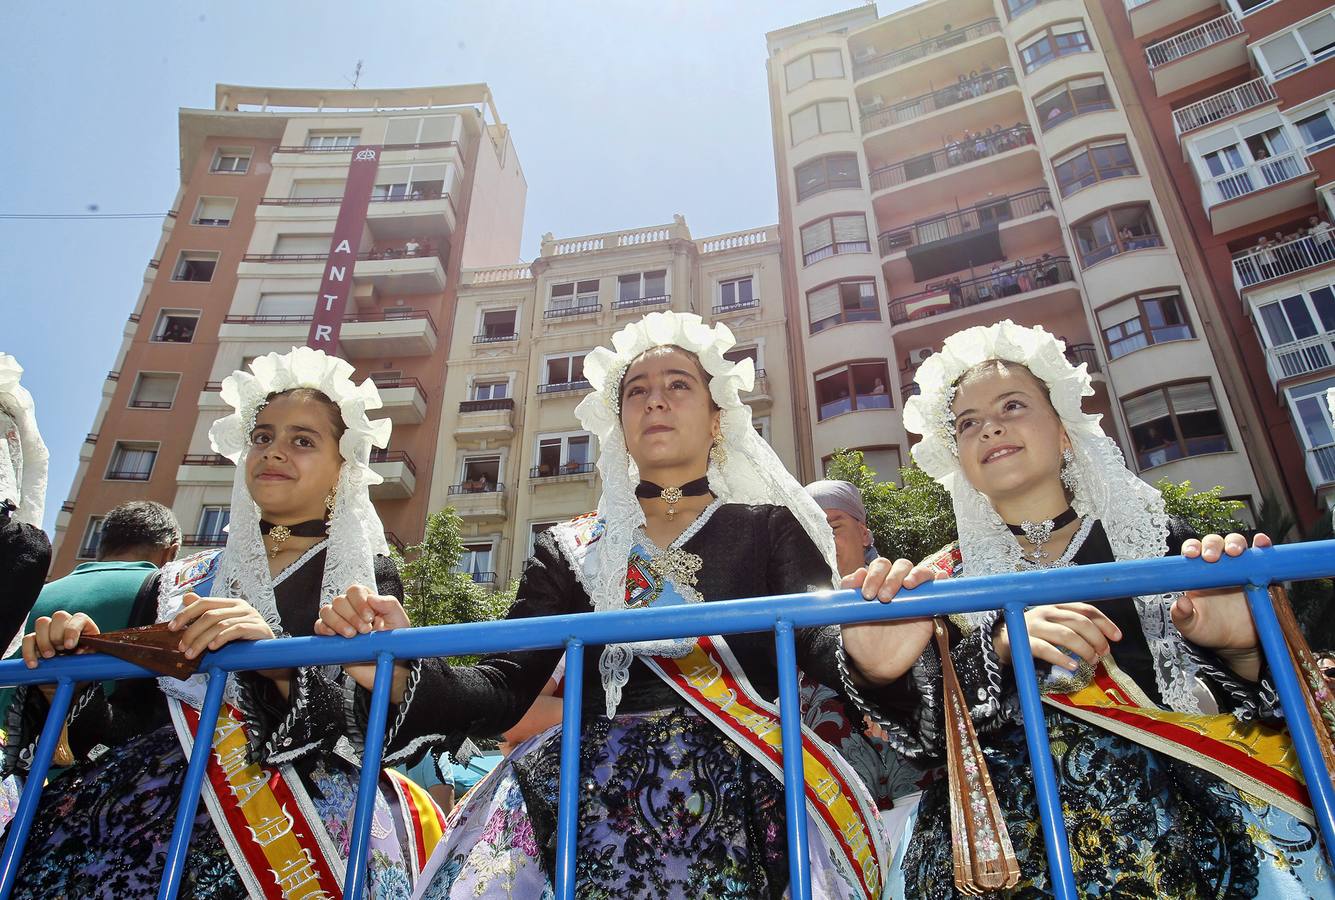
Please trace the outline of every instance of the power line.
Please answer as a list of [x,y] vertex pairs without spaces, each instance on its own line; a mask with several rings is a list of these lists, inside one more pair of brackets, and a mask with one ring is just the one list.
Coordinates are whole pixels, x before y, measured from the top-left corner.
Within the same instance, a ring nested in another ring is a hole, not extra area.
[[157,213],[90,213],[68,214],[38,214],[0,213],[0,220],[52,220],[75,219],[130,219],[163,218],[165,214],[157,211]]

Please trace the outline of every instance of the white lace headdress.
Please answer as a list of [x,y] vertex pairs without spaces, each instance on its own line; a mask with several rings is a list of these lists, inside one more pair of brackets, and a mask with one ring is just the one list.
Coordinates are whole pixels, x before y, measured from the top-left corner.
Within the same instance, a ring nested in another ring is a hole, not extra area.
[[35,405],[29,392],[19,383],[24,369],[13,356],[0,352],[0,501],[8,500],[18,509],[12,516],[18,521],[41,529],[48,474],[48,452],[39,432],[35,416]]
[[[593,388],[574,411],[584,428],[597,436],[599,447],[598,467],[603,485],[597,511],[606,524],[602,537],[593,545],[586,582],[596,611],[625,609],[627,563],[637,528],[645,523],[645,515],[634,493],[639,477],[638,469],[629,455],[620,423],[619,396],[622,379],[628,366],[645,351],[658,346],[675,346],[695,354],[710,377],[710,395],[721,410],[721,439],[727,458],[721,468],[711,460],[707,472],[710,488],[723,502],[782,505],[791,510],[831,567],[831,585],[838,583],[833,536],[824,513],[751,425],[751,410],[738,395],[754,386],[754,363],[748,358],[735,363],[722,357],[737,341],[723,323],[707,326],[697,314],[654,312],[613,334],[611,349],[599,347],[588,354],[583,369]],[[609,718],[615,713],[636,650],[632,645],[614,644],[605,646],[600,662]]]
[[351,379],[355,367],[345,361],[309,347],[296,347],[285,354],[271,353],[253,360],[249,372],[237,371],[222,381],[221,398],[236,411],[214,422],[208,433],[213,450],[236,463],[228,537],[214,594],[244,598],[264,616],[276,633],[282,632],[260,525],[260,512],[246,485],[245,472],[255,418],[271,394],[301,388],[318,390],[338,406],[346,430],[338,443],[343,462],[337,484],[335,505],[330,521],[320,600],[322,606],[354,584],[375,587],[374,555],[389,552],[382,525],[369,496],[369,487],[384,480],[370,466],[371,447],[387,447],[391,426],[389,419],[370,420],[366,413],[383,405],[377,389],[369,379],[357,386]]
[[1332,387],[1327,391],[1325,396],[1328,414],[1331,418],[1334,425],[1335,423],[1335,387]]
[[[969,328],[947,338],[941,350],[920,364],[915,380],[921,392],[906,402],[903,419],[906,430],[923,436],[912,452],[917,465],[946,488],[952,498],[966,576],[1015,572],[1022,563],[1022,549],[986,497],[969,483],[958,459],[952,405],[958,381],[966,371],[991,359],[1023,365],[1043,384],[1071,442],[1076,487],[1072,505],[1079,515],[1100,520],[1117,561],[1163,556],[1169,527],[1162,494],[1128,469],[1120,449],[1100,426],[1100,416],[1082,410],[1082,398],[1094,394],[1086,364],[1072,365],[1065,356],[1065,344],[1040,327],[1022,327],[1007,319],[994,325]],[[1162,697],[1174,710],[1199,712],[1192,689],[1195,673],[1179,632],[1171,622],[1170,608],[1175,595],[1152,595],[1135,598],[1139,614],[1155,664],[1156,682]]]

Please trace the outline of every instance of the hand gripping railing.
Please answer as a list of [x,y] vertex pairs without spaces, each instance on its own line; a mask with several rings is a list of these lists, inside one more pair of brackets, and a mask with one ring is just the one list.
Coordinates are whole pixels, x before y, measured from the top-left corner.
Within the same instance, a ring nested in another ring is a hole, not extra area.
[[[794,628],[1004,609],[1054,895],[1059,898],[1077,897],[1037,680],[1024,625],[1024,609],[1031,606],[1244,585],[1260,640],[1289,725],[1328,857],[1335,856],[1335,795],[1267,589],[1272,582],[1335,576],[1335,540],[1245,552],[1214,564],[1177,557],[936,582],[922,586],[889,604],[864,601],[854,590],[725,601],[707,604],[421,628],[351,638],[295,638],[231,645],[204,657],[202,670],[210,676],[200,723],[217,722],[225,672],[376,661],[376,672],[343,896],[359,898],[365,893],[369,834],[395,659],[563,647],[567,655],[563,721],[580,722],[584,647],[608,643],[773,630],[778,665],[791,897],[806,899],[811,893],[801,752]],[[0,685],[56,683],[56,691],[0,861],[0,897],[8,897],[76,683],[147,677],[147,670],[102,655],[91,654],[47,661],[30,671],[19,661],[0,662]],[[580,728],[562,730],[559,785],[556,896],[574,898]],[[212,741],[196,739],[193,746],[158,897],[176,897]]]

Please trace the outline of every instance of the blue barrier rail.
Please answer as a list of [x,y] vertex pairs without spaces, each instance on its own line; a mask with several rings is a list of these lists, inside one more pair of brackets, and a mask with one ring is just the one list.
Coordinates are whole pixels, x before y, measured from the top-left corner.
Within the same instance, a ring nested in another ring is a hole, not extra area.
[[[707,604],[421,628],[344,638],[295,638],[231,645],[206,656],[200,669],[210,676],[200,723],[216,723],[225,672],[376,661],[376,675],[343,896],[360,898],[365,892],[367,847],[394,661],[425,657],[564,647],[567,657],[564,720],[580,720],[583,648],[608,643],[773,630],[778,660],[791,897],[810,898],[803,774],[799,761],[798,695],[793,638],[794,628],[954,614],[1002,608],[1012,634],[1011,647],[1054,893],[1059,899],[1077,897],[1041,704],[1022,614],[1025,607],[1184,590],[1244,586],[1307,784],[1328,859],[1335,861],[1335,787],[1323,761],[1266,587],[1277,582],[1335,576],[1335,540],[1256,550],[1213,564],[1177,557],[937,582],[922,586],[890,604],[865,601],[853,590],[726,601]],[[55,683],[57,688],[0,861],[0,900],[8,897],[76,683],[150,677],[149,671],[98,653],[50,660],[30,671],[19,661],[0,662],[0,685]],[[556,881],[556,896],[573,899],[577,825],[579,728],[562,733]],[[165,900],[176,897],[212,741],[197,737],[191,754],[159,894]]]

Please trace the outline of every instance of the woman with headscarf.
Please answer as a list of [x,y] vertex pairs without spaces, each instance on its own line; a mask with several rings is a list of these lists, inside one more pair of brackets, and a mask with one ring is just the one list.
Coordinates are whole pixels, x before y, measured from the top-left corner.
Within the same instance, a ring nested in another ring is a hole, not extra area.
[[[170,622],[186,655],[194,658],[233,641],[311,635],[321,604],[372,585],[381,594],[401,596],[402,588],[368,489],[380,480],[369,465],[371,448],[386,445],[391,423],[366,417],[382,403],[372,382],[352,383],[352,365],[316,350],[297,347],[285,355],[270,353],[223,380],[222,398],[236,410],[209,429],[212,448],[236,463],[227,546],[171,563],[139,597],[130,625]],[[348,741],[343,674],[313,667],[228,675],[223,712],[212,732],[213,750],[186,863],[182,896],[205,898],[338,896],[348,851],[350,812],[357,790],[359,752]],[[47,786],[35,817],[13,896],[125,898],[155,897],[205,688],[205,676],[121,684],[109,699],[98,684],[86,686],[75,702],[68,734],[78,765]],[[441,820],[423,791],[389,771],[381,782],[371,834],[369,889],[375,897],[406,897]],[[30,667],[99,630],[86,615],[60,612],[37,621],[22,650]],[[41,693],[20,688],[10,716],[22,738],[8,747],[6,766],[25,769],[47,708]]]
[[[594,390],[575,410],[584,427],[598,437],[603,488],[597,511],[553,527],[538,537],[508,618],[629,609],[831,589],[837,582],[833,539],[824,514],[750,425],[751,411],[738,397],[753,384],[752,361],[723,358],[735,341],[725,325],[706,326],[695,314],[654,313],[615,334],[612,348],[590,352],[583,369]],[[590,647],[585,659],[576,881],[580,897],[780,897],[788,886],[776,694],[778,683],[772,634],[746,634]],[[421,897],[549,897],[553,882],[561,726],[526,740],[451,813],[450,830],[427,867],[433,881],[418,888]],[[439,659],[402,667],[394,691],[394,747],[413,741],[448,750],[468,736],[495,736],[514,724],[536,696],[562,650],[497,653],[471,667],[452,668]],[[885,853],[870,796],[839,755],[809,732],[803,735],[813,880],[817,897],[879,898]],[[795,636],[801,670],[837,687],[845,652],[869,673],[895,654],[879,652],[887,635],[906,626],[866,625],[841,629],[804,629]],[[909,563],[879,560],[843,583],[887,600],[910,573]],[[354,635],[364,609],[338,600],[321,614],[327,633]]]
[[51,546],[42,526],[47,479],[48,453],[38,429],[31,394],[19,383],[24,370],[12,356],[0,352],[0,574],[6,586],[4,599],[0,606],[0,641],[7,645],[17,637],[45,582],[51,560]]
[[[1040,668],[1045,714],[1076,881],[1082,896],[1329,898],[1334,890],[1295,757],[1277,720],[1282,717],[1243,594],[1234,588],[1036,607],[1024,613],[1031,651]],[[1080,403],[1094,392],[1085,365],[1072,366],[1062,343],[1043,330],[1005,322],[955,333],[917,371],[921,393],[906,404],[905,426],[923,438],[912,450],[919,466],[951,492],[960,540],[929,563],[947,575],[968,577],[1174,555],[1216,560],[1247,548],[1241,535],[1193,537],[1185,524],[1168,518],[1161,493],[1128,469],[1118,448]],[[978,738],[1018,867],[1004,896],[1047,897],[1051,891],[1004,617],[997,611],[949,619],[951,661]],[[952,802],[944,782],[926,789],[893,881],[897,894],[928,899],[960,896],[952,859],[952,816],[957,802],[970,811],[988,808],[987,792],[967,784],[960,800]],[[960,722],[942,715],[939,656],[933,645],[907,676],[921,687],[917,708],[866,708],[906,753],[937,752]],[[1007,840],[974,816],[978,854],[1000,860]]]

